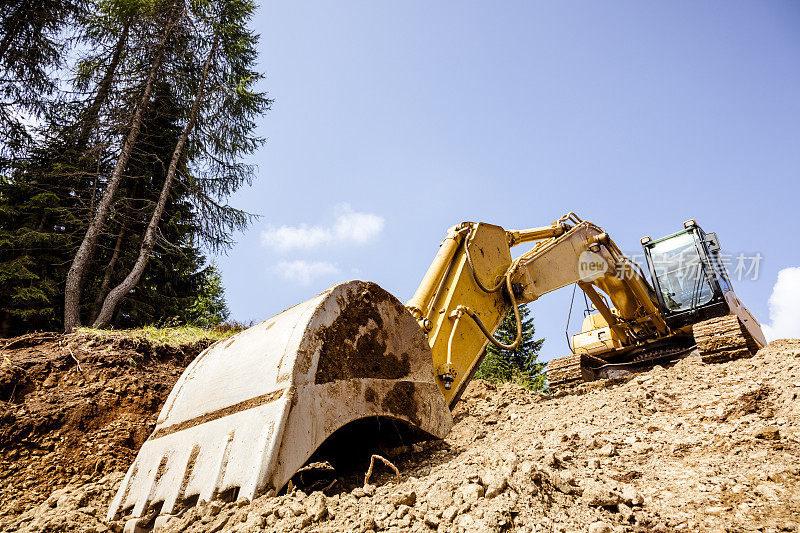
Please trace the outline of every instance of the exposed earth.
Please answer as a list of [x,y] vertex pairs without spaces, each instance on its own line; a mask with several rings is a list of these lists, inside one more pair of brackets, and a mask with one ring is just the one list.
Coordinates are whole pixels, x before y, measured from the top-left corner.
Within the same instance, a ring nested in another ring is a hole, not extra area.
[[[472,383],[454,412],[456,424],[447,439],[385,455],[399,470],[399,482],[391,469],[378,460],[369,484],[363,485],[368,456],[345,472],[334,471],[327,465],[315,465],[296,478],[288,494],[263,496],[250,503],[214,501],[189,508],[167,524],[166,531],[549,531],[800,531],[800,340],[775,341],[751,358],[709,365],[694,357],[624,379],[597,381],[551,397],[511,385],[496,387],[479,380]],[[39,334],[0,342],[0,531],[122,531],[125,521],[104,522],[107,507],[136,451],[152,430],[158,410],[185,366],[209,341],[186,345],[157,345],[140,339],[83,332],[70,335]]]

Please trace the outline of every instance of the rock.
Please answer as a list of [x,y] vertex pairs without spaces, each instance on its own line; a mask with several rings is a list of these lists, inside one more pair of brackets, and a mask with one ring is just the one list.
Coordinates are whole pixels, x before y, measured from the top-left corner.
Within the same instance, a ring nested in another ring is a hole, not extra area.
[[441,484],[436,484],[433,489],[430,490],[425,499],[430,507],[434,509],[445,509],[453,504],[453,497],[452,490]]
[[494,476],[489,476],[485,492],[485,498],[493,498],[499,495],[507,488],[508,484],[508,477],[503,474],[499,474]]
[[613,506],[618,504],[623,501],[622,496],[606,485],[591,480],[587,482],[581,498],[587,505],[594,506]]
[[652,446],[644,442],[635,442],[631,448],[632,452],[638,454],[644,454],[648,453],[652,451]]
[[257,512],[250,512],[247,516],[246,524],[248,528],[255,529],[257,530],[265,527],[267,522],[265,518],[261,514]]
[[573,457],[572,453],[568,452],[562,452],[564,453],[554,454],[555,463],[559,466],[565,466],[567,462],[572,461]]
[[630,522],[634,515],[633,509],[624,503],[619,503],[617,507],[618,507],[618,511],[620,515],[625,522]]
[[557,490],[565,494],[573,494],[580,493],[581,489],[578,484],[573,473],[568,470],[560,472],[558,471],[553,471],[549,473],[550,481]]
[[628,505],[633,506],[641,506],[644,502],[644,498],[638,490],[634,487],[630,485],[624,485],[622,492],[622,498],[624,502]]
[[376,530],[376,524],[375,519],[371,516],[366,516],[361,520],[360,524],[363,532],[364,531]]
[[612,533],[613,530],[611,526],[604,522],[598,521],[589,525],[588,529],[588,533]]
[[363,489],[365,495],[369,496],[373,496],[375,494],[376,490],[376,486],[372,484],[366,484],[362,487],[362,491]]
[[553,453],[549,453],[544,456],[544,462],[545,466],[553,468],[557,468],[559,467],[559,463],[557,458],[555,454]]
[[443,512],[441,517],[444,522],[449,523],[453,521],[458,514],[459,509],[456,505],[452,505],[447,508]]
[[601,464],[600,465],[600,460],[597,458],[593,458],[588,460],[587,466],[591,469],[599,469]]
[[473,483],[474,483],[486,486],[480,475],[476,474],[472,474],[467,477],[467,481]]
[[766,426],[761,428],[760,428],[753,432],[753,436],[758,439],[771,440],[776,440],[780,439],[780,432],[778,428],[774,426]]
[[322,520],[326,516],[328,511],[327,506],[327,500],[325,496],[322,492],[317,491],[311,494],[304,502],[305,511],[311,518],[315,522]]
[[416,503],[417,497],[416,493],[413,489],[409,491],[405,491],[394,494],[391,499],[392,503],[396,506],[405,505],[412,506]]
[[769,485],[765,484],[760,484],[755,487],[754,491],[756,495],[760,496],[765,499],[773,501],[779,500],[779,496],[777,491]]
[[71,493],[66,493],[59,496],[56,503],[56,507],[64,511],[73,511],[81,508],[85,506],[87,502],[87,493],[83,490],[79,490]]
[[206,516],[213,517],[218,515],[223,506],[222,502],[218,501],[211,501],[206,510]]
[[612,443],[608,443],[600,448],[597,452],[597,454],[603,457],[611,457],[617,455],[616,446]]
[[466,503],[475,504],[485,495],[485,490],[483,486],[477,483],[468,483],[459,487],[459,492],[463,499]]
[[440,520],[435,514],[431,513],[427,513],[424,518],[424,520],[425,524],[432,528],[436,528],[439,526]]

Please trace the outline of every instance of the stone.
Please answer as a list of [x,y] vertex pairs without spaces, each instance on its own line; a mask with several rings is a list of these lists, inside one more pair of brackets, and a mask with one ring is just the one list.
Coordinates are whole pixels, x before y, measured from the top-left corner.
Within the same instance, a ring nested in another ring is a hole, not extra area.
[[397,506],[403,505],[412,506],[416,503],[417,497],[417,493],[413,490],[408,491],[404,491],[396,493],[392,496],[391,500],[394,505]]
[[580,493],[581,491],[573,473],[567,470],[561,472],[557,471],[553,471],[549,473],[550,481],[557,490],[565,494],[573,494]]
[[774,426],[766,426],[761,428],[760,428],[753,432],[753,436],[758,439],[771,440],[776,440],[780,439],[780,432],[778,428]]
[[208,506],[206,512],[206,516],[212,517],[218,515],[222,508],[223,504],[219,501],[212,501]]
[[459,487],[459,492],[464,502],[471,504],[477,503],[485,494],[485,490],[483,486],[477,483],[468,483]]
[[777,491],[769,485],[765,484],[758,484],[754,490],[755,494],[763,498],[768,500],[775,501],[779,500],[779,496]]
[[362,519],[360,524],[362,528],[362,531],[376,530],[376,522],[372,516],[367,516]]
[[603,457],[611,457],[617,455],[616,446],[612,443],[608,443],[601,447],[597,452],[597,454]]
[[652,451],[652,446],[644,442],[635,442],[631,448],[632,452],[638,454],[643,454],[648,453]]
[[424,520],[425,524],[432,528],[436,528],[439,526],[440,520],[435,514],[431,513],[427,513],[424,518]]
[[606,485],[591,480],[587,482],[581,498],[587,505],[594,506],[614,506],[623,501],[622,496]]
[[633,506],[641,506],[644,502],[644,498],[638,490],[634,487],[630,485],[624,485],[622,492],[622,498],[624,502],[628,505]]
[[618,507],[618,511],[623,520],[630,523],[634,515],[633,509],[624,503],[619,503],[617,507]]
[[441,484],[437,484],[430,490],[425,499],[430,507],[434,509],[445,509],[453,504],[453,499],[452,490]]
[[444,522],[449,523],[453,521],[458,514],[459,508],[455,505],[451,505],[444,510],[441,517]]
[[87,502],[87,493],[83,490],[78,490],[78,491],[61,495],[57,500],[56,505],[60,510],[69,511],[73,511],[86,506]]
[[311,494],[304,502],[305,511],[311,518],[315,522],[322,520],[328,514],[327,501],[325,495],[321,492],[318,491]]
[[598,521],[589,525],[588,529],[588,533],[612,533],[613,530],[611,526],[604,522]]
[[508,477],[502,473],[488,478],[485,493],[485,497],[490,499],[495,497],[502,493],[508,487]]

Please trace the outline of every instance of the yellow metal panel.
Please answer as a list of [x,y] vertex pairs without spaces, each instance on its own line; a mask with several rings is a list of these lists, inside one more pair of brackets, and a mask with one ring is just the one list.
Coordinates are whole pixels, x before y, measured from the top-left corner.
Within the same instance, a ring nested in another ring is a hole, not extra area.
[[[429,334],[429,342],[433,354],[435,371],[447,364],[448,344],[456,318],[451,316],[459,305],[470,307],[480,318],[490,331],[495,331],[510,307],[500,291],[487,294],[476,285],[462,246],[454,257],[453,262],[438,298],[430,304],[434,311],[431,315],[432,328]],[[452,405],[481,359],[478,355],[482,354],[488,341],[471,318],[465,315],[460,318],[451,345],[451,370],[455,378],[450,389],[446,389],[442,380],[436,380],[448,404]],[[476,272],[484,286],[494,286],[510,264],[511,258],[504,229],[488,224],[478,224],[473,232],[468,245]]]

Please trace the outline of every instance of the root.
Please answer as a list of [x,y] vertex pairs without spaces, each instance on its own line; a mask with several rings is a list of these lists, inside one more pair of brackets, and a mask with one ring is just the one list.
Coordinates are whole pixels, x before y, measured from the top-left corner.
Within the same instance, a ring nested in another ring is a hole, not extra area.
[[369,468],[365,476],[364,485],[367,485],[372,474],[376,458],[378,459],[393,470],[396,474],[398,485],[400,482],[400,474],[398,469],[392,462],[385,458],[374,453],[371,457],[370,464]]

